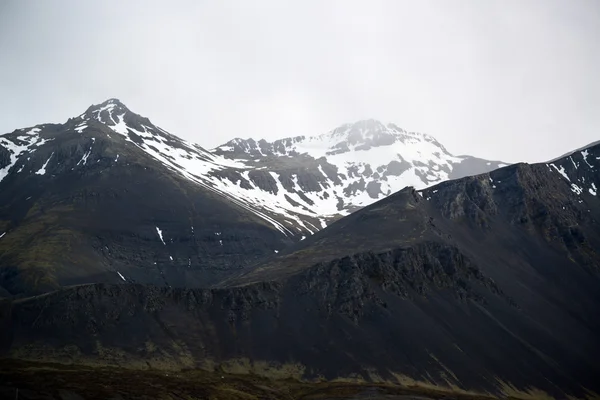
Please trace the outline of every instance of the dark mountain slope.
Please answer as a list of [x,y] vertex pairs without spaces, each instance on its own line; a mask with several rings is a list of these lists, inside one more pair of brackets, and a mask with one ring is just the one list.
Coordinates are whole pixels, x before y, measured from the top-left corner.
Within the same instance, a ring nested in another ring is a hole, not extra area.
[[424,187],[448,178],[490,170],[503,164],[467,156],[453,157],[434,138],[370,120],[346,125],[325,135],[282,140],[265,153],[243,141],[209,151],[166,132],[146,118],[132,112],[116,99],[111,99],[62,124],[46,124],[0,136],[0,297],[40,293],[71,284],[124,281],[190,287],[211,285],[320,230],[333,221],[413,181]]
[[419,192],[408,188],[340,220],[277,257],[213,289],[174,289],[132,285],[93,285],[65,289],[43,296],[2,303],[3,354],[8,357],[38,360],[161,368],[196,367],[281,376],[330,379],[355,377],[404,383],[414,380],[436,385],[505,394],[537,388],[559,397],[600,393],[600,323],[599,230],[600,204],[593,192],[598,184],[599,145],[550,164],[510,166],[488,174],[447,182]]
[[[290,243],[289,239],[262,218],[215,192],[187,180],[150,156],[134,143],[137,133],[127,129],[121,134],[90,116],[102,114],[105,104],[88,110],[83,116],[60,125],[43,125],[28,131],[18,131],[1,137],[0,144],[12,150],[10,170],[0,182],[0,296],[39,293],[66,285],[99,282],[136,282],[176,286],[194,286],[210,284]],[[130,112],[121,104],[112,100],[113,109],[123,110],[121,117],[134,127],[144,124],[163,141],[172,140],[171,136],[150,125],[147,120]]]
[[[600,168],[600,163],[591,155],[586,160],[593,163],[577,169],[572,159],[575,155],[550,164],[519,164],[499,169],[490,173],[441,183],[431,188],[419,191],[408,188],[334,223],[326,230],[320,232],[237,279],[230,279],[231,284],[277,279],[322,261],[363,251],[381,251],[425,240],[442,241],[466,249],[474,247],[473,240],[478,241],[490,238],[490,246],[498,247],[507,240],[505,252],[511,252],[523,240],[541,240],[553,251],[564,251],[564,256],[593,271],[599,264],[600,234],[598,224],[600,217],[599,201],[595,194],[598,179],[596,168]],[[585,151],[600,154],[598,145]],[[491,261],[488,252],[482,251],[488,265]],[[577,152],[581,160],[578,164],[584,163],[583,156]]]

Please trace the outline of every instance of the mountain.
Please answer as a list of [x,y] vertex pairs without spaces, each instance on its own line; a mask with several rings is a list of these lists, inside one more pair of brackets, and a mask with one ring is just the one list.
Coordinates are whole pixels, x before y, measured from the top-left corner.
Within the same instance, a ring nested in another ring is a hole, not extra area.
[[114,283],[122,281],[160,285],[193,287],[213,284],[315,233],[336,219],[410,184],[424,187],[433,183],[495,168],[502,164],[469,157],[453,157],[431,136],[406,132],[392,125],[385,126],[372,120],[344,126],[322,136],[285,139],[273,143],[235,140],[210,151],[172,135],[131,111],[117,99],[110,99],[61,124],[44,124],[0,136],[0,296],[41,293],[67,285],[101,282]]
[[408,187],[336,221],[315,234],[208,289],[169,288],[135,284],[96,284],[66,288],[41,296],[0,302],[0,352],[5,358],[90,365],[116,365],[133,369],[160,369],[198,368],[223,373],[252,373],[273,378],[382,382],[443,390],[458,398],[466,389],[484,395],[517,398],[596,398],[600,392],[600,320],[600,203],[596,193],[600,181],[600,145],[595,145],[549,163],[512,165],[481,175],[443,182],[421,190]]
[[[199,181],[195,174],[221,169],[229,162],[163,131],[144,118],[132,113],[116,100],[109,100],[62,124],[47,124],[15,131],[0,138],[0,296],[42,293],[67,285],[100,282],[136,282],[172,286],[194,286],[205,285],[223,278],[227,273],[245,267],[293,242],[267,216]],[[200,169],[189,169],[184,176],[174,161],[177,156],[180,163],[187,162]]]
[[228,189],[251,202],[261,204],[275,212],[284,215],[296,215],[301,219],[300,227],[312,234],[329,222],[383,198],[407,186],[424,188],[443,181],[490,171],[506,165],[501,162],[484,160],[469,156],[453,156],[434,138],[426,134],[405,131],[393,124],[385,125],[375,120],[365,120],[350,124],[346,124],[319,136],[302,136],[277,140],[273,142],[237,139],[232,140],[212,150],[213,154],[254,166],[254,171],[230,171]]

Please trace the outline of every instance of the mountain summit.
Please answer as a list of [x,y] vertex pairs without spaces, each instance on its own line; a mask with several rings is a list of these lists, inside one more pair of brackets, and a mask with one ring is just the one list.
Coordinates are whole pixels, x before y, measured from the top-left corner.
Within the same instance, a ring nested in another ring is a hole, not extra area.
[[251,176],[240,173],[234,179],[239,182],[238,194],[250,201],[260,202],[260,198],[253,192],[256,187],[267,193],[271,200],[269,206],[274,212],[298,214],[312,222],[310,218],[317,218],[323,222],[337,218],[385,197],[407,186],[413,186],[420,189],[433,185],[442,181],[490,171],[508,164],[497,161],[489,161],[467,156],[453,156],[434,138],[425,134],[405,131],[393,124],[384,124],[375,120],[365,120],[350,124],[345,124],[327,133],[316,136],[301,136],[268,142],[264,140],[244,139],[234,139],[212,150],[213,153],[231,160],[242,160],[255,168]]

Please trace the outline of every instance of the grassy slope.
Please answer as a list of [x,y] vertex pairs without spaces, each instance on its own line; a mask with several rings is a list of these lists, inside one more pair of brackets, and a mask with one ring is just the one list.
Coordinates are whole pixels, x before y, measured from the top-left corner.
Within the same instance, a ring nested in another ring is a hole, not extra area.
[[[413,398],[475,400],[492,399],[489,395],[445,390],[409,381],[402,385],[378,384],[346,381],[328,382],[304,382],[292,379],[278,380],[264,378],[249,374],[229,374],[222,371],[209,372],[198,370],[189,370],[180,372],[149,370],[144,371],[138,370],[110,368],[96,368],[70,365],[46,364],[6,361],[0,361],[0,398],[15,398],[18,388],[20,400],[38,398],[57,399],[62,398],[105,399],[109,398],[196,399],[357,399],[408,399]],[[517,398],[545,398],[543,393],[530,394],[507,391],[506,399]]]

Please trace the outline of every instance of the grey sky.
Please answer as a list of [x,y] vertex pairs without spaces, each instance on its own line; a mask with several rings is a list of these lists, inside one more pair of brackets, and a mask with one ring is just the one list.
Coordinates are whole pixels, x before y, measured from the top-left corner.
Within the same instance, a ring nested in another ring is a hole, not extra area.
[[600,2],[596,0],[567,0],[309,1],[144,1],[5,1],[0,2],[0,133],[44,122],[61,122],[84,111],[91,104],[115,97],[168,131],[209,148],[235,137],[275,138],[323,133],[345,122],[374,118],[433,135],[452,152],[508,161],[543,161],[600,138]]

